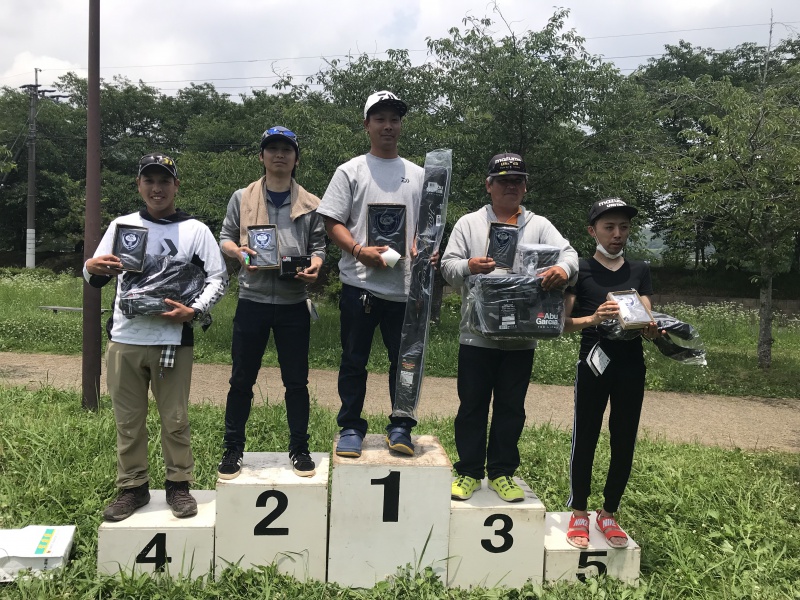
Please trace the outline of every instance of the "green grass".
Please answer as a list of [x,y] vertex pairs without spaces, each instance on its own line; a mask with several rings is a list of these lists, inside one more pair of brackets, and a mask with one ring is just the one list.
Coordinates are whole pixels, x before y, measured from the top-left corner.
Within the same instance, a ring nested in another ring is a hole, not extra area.
[[[638,444],[634,470],[620,513],[620,522],[642,547],[641,586],[636,590],[611,579],[590,580],[585,584],[537,587],[529,584],[520,590],[448,590],[428,571],[402,567],[395,578],[368,590],[352,590],[318,582],[300,583],[267,567],[246,571],[228,569],[219,581],[167,581],[145,576],[116,579],[96,574],[97,532],[104,504],[115,495],[115,428],[109,401],[105,396],[97,413],[82,411],[79,394],[44,387],[37,391],[0,387],[0,529],[18,528],[30,524],[76,524],[77,530],[72,558],[66,567],[49,578],[0,585],[0,597],[9,599],[106,598],[220,599],[271,598],[435,599],[522,598],[584,599],[595,598],[800,599],[800,469],[796,455],[747,452],[646,440]],[[518,472],[551,510],[563,510],[568,493],[569,435],[550,427],[526,428],[520,444],[522,465]],[[213,489],[224,419],[223,409],[209,405],[190,406],[197,481],[194,487]],[[284,452],[287,436],[285,410],[281,405],[255,406],[247,431],[250,450]],[[329,451],[336,426],[333,414],[314,405],[310,427],[312,451]],[[153,405],[149,417],[151,477],[156,487],[165,476],[160,453],[158,419]],[[417,432],[438,435],[451,459],[455,459],[452,419],[422,421]],[[608,458],[608,440],[604,434],[598,447],[591,505],[598,505]]]
[[[719,303],[698,308],[682,304],[659,307],[663,311],[691,323],[699,330],[707,350],[708,366],[704,368],[683,365],[665,358],[650,345],[644,344],[648,369],[647,386],[651,390],[794,399],[800,397],[800,386],[797,374],[800,370],[800,320],[777,315],[773,330],[773,365],[768,371],[757,368],[756,347],[758,320],[755,312],[730,303]],[[76,354],[81,352],[82,318],[80,313],[54,313],[38,309],[42,305],[81,306],[82,280],[42,270],[16,272],[0,271],[0,351],[41,352]],[[446,298],[442,308],[441,324],[431,327],[425,372],[431,376],[456,377],[460,297],[452,295]],[[536,354],[532,381],[547,384],[572,385],[580,338],[578,333],[540,342]],[[196,333],[195,357],[198,362],[229,364],[233,317],[236,307],[236,285],[213,310],[215,324],[206,333]],[[310,362],[311,368],[337,370],[340,364],[339,309],[333,303],[319,301],[320,319],[312,325]],[[380,337],[377,333],[368,368],[370,372],[387,372],[389,364]],[[279,366],[274,345],[271,340],[263,361],[266,366]],[[112,288],[108,285],[103,291],[103,306],[111,306]]]

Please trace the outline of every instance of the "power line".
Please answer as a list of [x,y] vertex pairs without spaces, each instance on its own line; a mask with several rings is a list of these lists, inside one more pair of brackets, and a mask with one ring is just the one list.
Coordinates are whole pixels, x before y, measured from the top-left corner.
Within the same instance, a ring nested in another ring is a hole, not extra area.
[[596,36],[584,38],[586,40],[605,39],[640,36],[665,34],[670,33],[680,33],[700,31],[726,29],[764,26],[777,25],[790,25],[800,23],[800,21],[789,21],[787,22],[763,23],[739,25],[734,25],[710,27],[673,30],[669,30],[652,32],[621,34],[602,36]]

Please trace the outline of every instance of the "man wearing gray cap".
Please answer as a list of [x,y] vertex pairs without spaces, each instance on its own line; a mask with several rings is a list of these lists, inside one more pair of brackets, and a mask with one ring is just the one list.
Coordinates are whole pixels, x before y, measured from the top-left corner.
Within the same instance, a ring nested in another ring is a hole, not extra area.
[[[485,256],[491,223],[514,224],[519,230],[519,243],[551,245],[562,250],[558,262],[542,274],[542,288],[549,290],[564,287],[577,271],[578,254],[549,221],[520,205],[526,192],[527,172],[523,158],[515,153],[496,154],[490,161],[485,186],[492,203],[464,216],[456,223],[441,261],[441,272],[448,283],[461,289],[462,303],[457,385],[460,404],[455,421],[455,440],[459,459],[454,466],[457,473],[451,492],[452,499],[467,500],[480,487],[484,474],[488,473],[489,485],[503,501],[516,502],[524,500],[523,490],[512,478],[521,461],[517,444],[525,423],[524,403],[532,369],[536,340],[494,340],[472,332],[468,324],[466,279],[471,275],[492,273],[497,267],[495,259]],[[491,405],[492,413],[487,446],[487,423]]]
[[[339,267],[342,286],[340,301],[340,317],[342,353],[338,382],[341,405],[337,420],[341,430],[335,453],[340,456],[356,458],[361,455],[362,442],[369,425],[361,415],[366,394],[367,366],[375,330],[379,326],[390,363],[389,376],[389,397],[394,405],[396,376],[402,327],[409,288],[410,260],[423,184],[424,169],[398,156],[398,142],[407,106],[390,91],[379,91],[369,96],[364,107],[364,127],[370,142],[370,151],[337,167],[317,211],[324,216],[328,236],[342,251]],[[390,417],[390,423],[386,428],[386,440],[390,449],[408,455],[415,454],[410,432],[417,422],[410,418]],[[389,250],[400,253],[399,261],[391,268],[383,255]]]

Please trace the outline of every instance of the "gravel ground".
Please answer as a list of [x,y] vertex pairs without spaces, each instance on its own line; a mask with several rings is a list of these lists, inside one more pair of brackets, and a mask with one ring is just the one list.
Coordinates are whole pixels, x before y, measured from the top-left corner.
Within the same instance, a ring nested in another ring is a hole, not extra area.
[[[800,400],[731,397],[660,392],[646,392],[639,436],[678,442],[690,442],[751,450],[773,450],[800,453]],[[44,384],[66,389],[79,389],[81,384],[81,357],[64,355],[0,353],[0,384],[36,389]],[[526,400],[527,424],[549,423],[564,430],[570,429],[572,421],[572,387],[530,384]],[[228,365],[194,364],[191,402],[223,404],[227,394],[230,369]],[[419,415],[454,416],[458,403],[455,378],[425,377]],[[309,387],[312,397],[321,406],[338,411],[337,372],[314,370],[309,375]],[[365,412],[377,415],[389,413],[387,376],[383,373],[369,376]],[[281,402],[283,396],[279,370],[274,368],[263,368],[259,375],[256,402]],[[101,376],[101,386],[105,393],[105,377]],[[374,422],[373,427],[381,428],[383,424]]]

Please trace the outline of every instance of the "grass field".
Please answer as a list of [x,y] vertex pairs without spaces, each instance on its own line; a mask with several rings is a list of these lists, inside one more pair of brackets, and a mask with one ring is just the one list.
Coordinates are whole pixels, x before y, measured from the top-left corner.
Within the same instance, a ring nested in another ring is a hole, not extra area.
[[[590,580],[585,584],[538,587],[530,584],[520,590],[486,589],[448,590],[426,569],[401,568],[395,578],[368,590],[352,590],[318,582],[301,583],[276,573],[269,567],[246,571],[229,569],[219,581],[170,581],[147,577],[108,578],[96,575],[97,530],[103,505],[115,495],[115,426],[108,398],[103,397],[99,413],[83,412],[79,395],[50,388],[33,391],[0,387],[0,528],[7,529],[33,524],[76,524],[77,533],[71,562],[50,579],[0,584],[0,597],[11,600],[86,598],[119,599],[335,599],[427,599],[550,598],[557,599],[622,598],[695,599],[799,599],[800,591],[800,469],[796,455],[746,452],[645,440],[638,444],[634,471],[619,515],[621,523],[642,547],[641,586],[633,589],[611,579]],[[547,427],[525,429],[520,445],[522,464],[519,472],[550,510],[563,510],[568,491],[569,434]],[[221,408],[206,405],[190,407],[198,488],[213,489],[224,415]],[[247,429],[250,450],[284,452],[287,434],[283,406],[255,406]],[[333,414],[314,406],[311,421],[311,451],[329,451],[336,428]],[[157,413],[152,405],[149,419],[151,480],[159,488],[165,473],[160,453]],[[423,420],[417,432],[438,435],[451,458],[455,458],[452,420]],[[599,505],[608,451],[605,435],[599,444],[591,505]]]
[[[663,357],[649,344],[645,345],[648,370],[647,385],[652,390],[797,399],[800,395],[800,320],[778,316],[775,321],[772,369],[764,371],[757,368],[756,345],[758,320],[756,313],[729,302],[697,308],[684,305],[670,305],[659,309],[693,324],[700,332],[707,350],[708,366],[704,368],[682,365]],[[0,351],[41,352],[76,354],[81,352],[82,318],[80,313],[54,313],[37,308],[43,305],[82,306],[82,280],[44,270],[22,271],[0,271]],[[426,361],[426,373],[436,376],[456,377],[460,299],[452,294],[444,301],[441,323],[431,328]],[[540,383],[572,385],[580,335],[570,334],[559,338],[540,342],[536,354],[532,380]],[[229,363],[233,316],[236,305],[236,290],[232,289],[213,310],[215,323],[207,332],[198,334],[195,355],[198,362]],[[320,302],[320,320],[313,324],[310,363],[312,368],[336,370],[339,365],[340,352],[338,308],[330,303]],[[375,336],[375,347],[368,368],[370,372],[386,372],[389,366],[379,336]],[[266,366],[277,366],[277,354],[271,341],[263,361]],[[103,307],[111,306],[112,286],[103,289]]]

